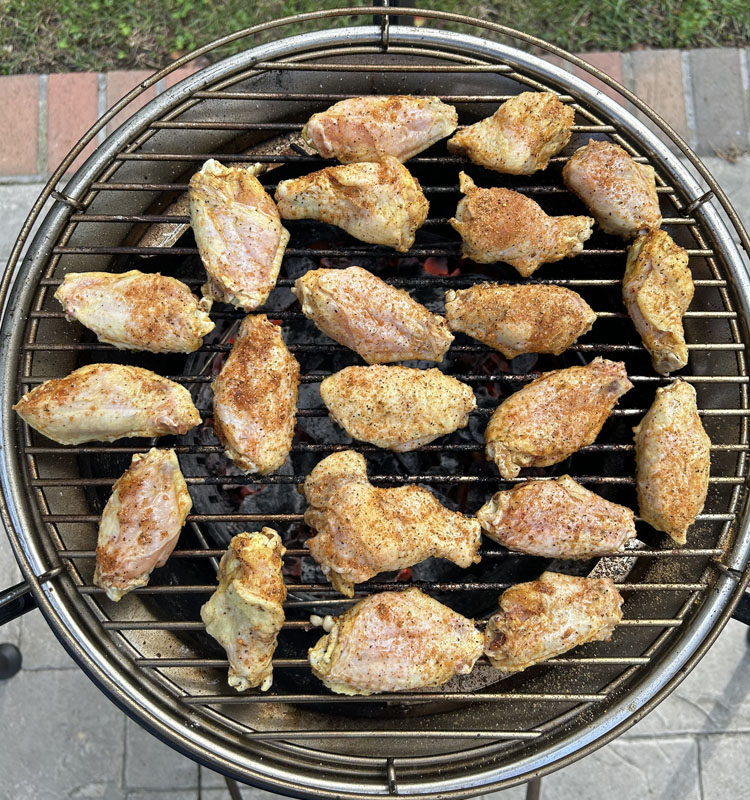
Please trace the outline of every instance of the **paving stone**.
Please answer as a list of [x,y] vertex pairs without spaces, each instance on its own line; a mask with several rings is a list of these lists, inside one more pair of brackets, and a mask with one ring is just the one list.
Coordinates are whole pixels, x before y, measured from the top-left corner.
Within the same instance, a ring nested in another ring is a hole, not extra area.
[[719,155],[736,151],[746,152],[749,146],[746,90],[742,81],[739,51],[733,48],[712,48],[690,51],[689,56],[696,118],[697,150],[698,154]]
[[[9,542],[3,531],[0,528],[0,592],[20,582],[22,578]],[[0,644],[4,643],[19,644],[21,620],[15,620],[0,627]]]
[[633,90],[636,95],[665,119],[686,141],[690,142],[690,132],[687,120],[682,73],[682,52],[677,50],[642,50],[631,53],[631,60],[633,75]]
[[[241,792],[243,800],[288,800],[288,797],[245,786],[240,786]],[[214,789],[202,790],[200,796],[201,800],[229,800],[230,796],[225,784],[223,789]]]
[[[691,737],[677,737],[672,739],[659,738],[647,741],[617,740],[564,769],[542,779],[542,797],[557,800],[600,800],[605,795],[621,800],[665,800],[672,798],[683,800],[700,800],[697,742]],[[714,800],[720,800],[717,795],[706,794]]]
[[[591,52],[576,55],[619,82],[623,83],[623,75],[622,58],[620,52]],[[584,70],[574,66],[573,72],[576,76],[584,79],[608,96],[621,103],[625,101],[621,95],[601,81],[594,77]]]
[[[479,800],[525,800],[526,796],[527,787],[524,783],[524,785],[513,787],[499,792],[495,792],[481,796]],[[545,785],[542,782],[542,787]]]
[[710,800],[737,800],[748,797],[750,782],[750,768],[747,756],[750,746],[750,734],[731,735],[719,735],[698,737],[701,771],[701,783],[704,797]]
[[37,610],[25,614],[21,619],[21,647],[23,655],[25,669],[34,670],[57,669],[79,669],[78,665],[69,655],[52,631],[42,613]]
[[37,147],[39,100],[39,76],[35,75],[4,76],[0,81],[0,108],[4,109],[0,121],[0,175],[29,175],[37,173]]
[[219,773],[202,766],[200,768],[200,785],[201,789],[213,789],[226,787],[225,779],[224,776]]
[[[153,73],[149,71],[112,71],[107,73],[107,86],[106,95],[107,107],[109,108],[141,82],[150,77]],[[110,121],[107,127],[108,134],[112,132],[144,105],[152,100],[156,95],[154,85],[129,104]]]
[[124,743],[124,716],[80,671],[55,671],[33,672],[23,670],[6,684],[0,684],[0,718],[2,725],[0,736],[0,800],[59,800],[66,797],[75,800],[125,800],[121,783],[121,768]]
[[[199,800],[198,788],[190,790],[170,791],[146,790],[139,790],[135,792],[129,792],[127,795],[127,800]],[[224,799],[228,800],[228,793]]]
[[[73,146],[98,118],[98,75],[94,73],[66,73],[64,74],[51,74],[48,79],[48,133],[47,148],[49,172],[53,172]],[[95,137],[73,163],[69,171],[75,171],[91,153],[96,148],[97,142]]]
[[125,781],[128,789],[150,789],[163,790],[198,789],[198,765],[163,743],[128,718],[127,723],[127,745],[125,763]]
[[750,155],[745,155],[732,162],[716,157],[703,157],[703,161],[720,186],[724,190],[747,230],[750,230]]
[[[43,189],[44,183],[31,183],[18,185],[0,185],[0,218],[4,222],[0,227],[0,265],[4,265],[7,261],[16,239],[32,205]],[[5,539],[5,533],[1,532],[0,538]]]

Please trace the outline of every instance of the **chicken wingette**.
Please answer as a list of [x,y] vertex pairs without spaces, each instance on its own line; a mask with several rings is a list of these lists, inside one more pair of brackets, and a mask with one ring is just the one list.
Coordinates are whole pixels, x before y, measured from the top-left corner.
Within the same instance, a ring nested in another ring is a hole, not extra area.
[[195,351],[202,345],[203,337],[216,326],[209,318],[210,302],[205,299],[199,301],[185,284],[171,277],[132,270],[121,274],[97,272],[68,273],[54,296],[62,305],[67,318],[76,320],[94,332],[100,341],[122,349],[138,350],[160,353],[187,353]]
[[335,693],[351,695],[366,695],[439,686],[457,675],[468,674],[482,653],[483,638],[473,622],[423,593],[416,586],[402,591],[386,592],[366,597],[335,620],[333,628],[308,652],[313,674]]
[[555,480],[533,480],[522,483],[509,490],[498,492],[477,511],[477,517],[484,531],[490,538],[511,550],[549,558],[570,559],[586,559],[622,551],[627,542],[636,536],[634,514],[629,508],[609,501],[583,487],[569,476],[565,475]]
[[23,396],[13,408],[31,427],[60,444],[71,445],[92,441],[111,442],[124,437],[154,437],[173,434],[183,434],[201,423],[201,417],[185,387],[145,369],[111,363],[99,363],[81,367],[63,378],[48,380]]
[[398,366],[375,365],[367,367],[348,367],[324,379],[321,383],[320,394],[332,417],[352,437],[397,452],[410,451],[467,425],[470,412],[477,406],[472,388],[437,369],[422,370]]
[[531,466],[540,467],[558,463],[595,440],[620,397],[632,388],[622,362],[613,362],[599,357],[585,367],[573,367],[547,372],[504,400],[492,415],[485,433],[487,459],[495,461],[501,475],[508,479],[515,478],[522,468]]
[[134,455],[130,466],[115,483],[110,497],[103,511],[98,533],[94,584],[105,589],[108,598],[116,602],[133,589],[147,585],[152,569],[164,566],[175,547],[186,518],[192,507],[192,502],[174,450],[161,450],[153,448],[146,454],[139,453]]
[[405,568],[431,557],[445,558],[464,568],[480,561],[478,551],[482,532],[478,521],[447,509],[428,490],[411,485],[394,488],[376,488],[368,482],[365,458],[350,450],[335,453],[319,462],[304,482],[304,492],[310,506],[304,514],[304,520],[316,533],[305,544],[336,590],[352,598],[355,584],[368,580],[380,572]]
[[199,253],[209,279],[202,287],[203,296],[250,311],[262,306],[275,286],[289,234],[282,226],[278,210],[256,177],[260,166],[227,168],[213,159],[206,162],[200,171],[191,178],[189,188],[190,217]]
[[458,203],[455,217],[449,222],[463,239],[463,256],[479,263],[504,262],[514,267],[523,277],[527,277],[543,264],[552,263],[577,254],[583,249],[583,243],[590,237],[594,220],[588,217],[567,215],[556,217],[548,216],[534,200],[520,193],[502,187],[478,188],[469,176],[462,172],[459,176],[460,191],[465,195]]
[[698,414],[695,388],[683,381],[677,380],[668,386],[659,388],[653,403],[639,424],[635,429],[636,476],[639,507],[642,518],[656,529],[665,532],[678,544],[685,544],[688,530],[702,510],[706,499],[709,483],[711,443]]
[[466,156],[474,163],[499,172],[520,175],[528,175],[546,168],[550,158],[558,153],[570,139],[575,113],[571,106],[563,104],[555,94],[542,92],[524,92],[503,103],[492,116],[460,130],[447,143],[448,152]]
[[500,610],[490,618],[486,631],[485,654],[494,668],[509,672],[517,672],[556,656],[587,642],[609,640],[616,626],[622,619],[622,597],[611,579],[577,577],[546,571],[537,581],[518,584],[506,590],[499,598]]
[[687,366],[688,357],[682,319],[689,306],[694,294],[694,285],[685,249],[677,245],[665,231],[656,230],[636,239],[628,250],[626,269],[623,281],[623,297],[625,305],[646,348],[651,353],[654,370],[664,375]]
[[281,216],[285,219],[313,219],[336,225],[361,241],[388,246],[400,252],[407,252],[415,240],[415,232],[426,220],[429,206],[418,182],[398,160],[388,155],[379,162],[365,162],[327,168],[296,179],[280,181],[275,194]]
[[220,562],[218,576],[219,586],[201,609],[201,618],[209,634],[225,648],[229,662],[228,684],[238,691],[259,687],[261,691],[269,690],[273,680],[272,659],[277,643],[277,636],[285,620],[283,604],[287,597],[282,572],[282,560],[285,550],[276,531],[264,527],[261,532],[248,533],[244,532],[234,536]]
[[445,320],[416,301],[404,290],[396,289],[361,267],[353,266],[346,269],[312,269],[296,280],[292,291],[301,303],[303,313],[331,338],[355,351],[369,364],[416,359],[441,362],[453,339]]
[[565,165],[562,172],[565,185],[583,201],[604,231],[627,239],[660,227],[661,215],[655,181],[655,171],[650,165],[637,163],[619,146],[609,142],[590,140],[588,144],[578,149]]
[[343,163],[380,161],[389,155],[403,162],[450,134],[456,129],[458,119],[456,110],[436,97],[379,95],[349,98],[336,103],[325,111],[313,115],[302,130],[302,138],[324,158],[335,158]]
[[499,351],[508,359],[524,353],[549,353],[558,355],[565,351],[581,336],[590,330],[596,319],[596,314],[579,294],[563,287],[538,284],[499,284],[483,283],[464,290],[448,290],[445,297],[446,301],[445,312],[448,325],[454,331],[461,331]]
[[299,364],[285,345],[280,328],[269,321],[265,315],[248,315],[243,321],[230,353],[213,385],[214,399],[214,432],[226,449],[226,454],[242,470],[252,473],[268,474],[277,470],[285,463],[291,448],[294,431],[299,381]]

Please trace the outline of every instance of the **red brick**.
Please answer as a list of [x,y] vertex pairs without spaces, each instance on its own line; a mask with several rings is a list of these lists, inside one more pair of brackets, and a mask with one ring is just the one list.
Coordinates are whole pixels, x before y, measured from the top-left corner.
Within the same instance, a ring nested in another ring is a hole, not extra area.
[[0,121],[0,175],[21,175],[37,173],[38,108],[39,104],[39,77],[34,75],[0,77],[0,106],[3,110]]
[[[107,90],[106,95],[108,108],[112,107],[115,103],[140,83],[150,77],[153,73],[146,71],[112,71],[107,74]],[[108,132],[112,132],[136,112],[141,107],[156,97],[155,87],[151,86],[115,116],[108,124]]]
[[682,53],[677,50],[644,50],[633,52],[631,57],[633,68],[634,93],[661,116],[684,138],[689,140],[689,135],[684,95],[682,69]]
[[[94,123],[98,117],[98,79],[96,73],[66,73],[64,74],[50,74],[48,81],[48,143],[48,168],[51,173],[79,139]],[[76,159],[70,167],[70,171],[74,171],[96,147],[96,137]]]
[[[582,59],[621,83],[623,82],[622,61],[621,54],[617,52],[589,52],[591,53],[576,54]],[[621,103],[624,101],[620,94],[616,92],[604,83],[591,75],[582,68],[574,67],[574,75],[582,78],[611,98]]]
[[197,71],[197,67],[193,65],[188,65],[188,66],[180,68],[169,74],[165,79],[165,84],[166,88],[170,88],[185,78],[193,74]]
[[562,69],[567,72],[572,72],[573,66],[570,62],[563,58],[554,54],[545,54],[541,56],[543,60],[553,65]]

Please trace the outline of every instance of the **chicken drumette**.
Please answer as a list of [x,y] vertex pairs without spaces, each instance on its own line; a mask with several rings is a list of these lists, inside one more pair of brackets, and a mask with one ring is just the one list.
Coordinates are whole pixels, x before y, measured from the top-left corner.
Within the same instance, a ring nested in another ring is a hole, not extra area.
[[479,263],[503,262],[511,265],[524,277],[528,277],[542,264],[555,262],[577,254],[583,249],[583,244],[590,236],[594,220],[584,216],[548,216],[534,200],[520,193],[500,187],[486,188],[477,187],[469,176],[462,172],[459,176],[460,191],[466,196],[458,202],[456,217],[449,221],[463,239],[463,256]]
[[478,552],[482,533],[478,521],[447,509],[427,490],[412,485],[395,488],[375,488],[368,480],[365,460],[362,455],[350,450],[332,454],[318,464],[304,482],[304,493],[310,505],[303,518],[317,533],[306,544],[312,555],[336,589],[346,596],[353,597],[355,583],[368,580],[381,572],[409,567],[431,557],[446,558],[465,568],[480,561]]

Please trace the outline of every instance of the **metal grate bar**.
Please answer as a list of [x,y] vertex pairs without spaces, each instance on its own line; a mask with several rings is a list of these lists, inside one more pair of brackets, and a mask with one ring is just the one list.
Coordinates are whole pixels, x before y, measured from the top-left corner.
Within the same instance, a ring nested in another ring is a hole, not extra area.
[[287,703],[302,704],[323,702],[341,704],[366,702],[371,703],[403,703],[432,701],[489,702],[504,702],[513,701],[565,703],[598,702],[608,698],[609,694],[595,694],[573,693],[563,694],[519,692],[515,693],[453,692],[406,692],[402,693],[385,693],[367,696],[354,696],[330,694],[301,694],[291,693],[189,696],[181,697],[182,702],[191,705],[237,705],[259,703]]

